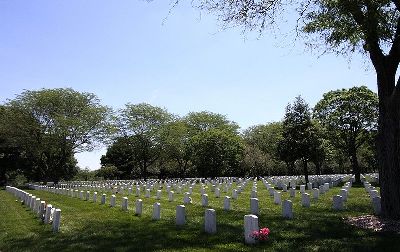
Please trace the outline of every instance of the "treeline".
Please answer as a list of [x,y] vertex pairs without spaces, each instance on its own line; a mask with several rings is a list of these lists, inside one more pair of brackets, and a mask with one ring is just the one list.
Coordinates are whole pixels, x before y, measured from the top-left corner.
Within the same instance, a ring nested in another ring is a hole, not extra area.
[[[137,104],[126,104],[124,108],[117,111],[102,105],[94,94],[77,92],[71,89],[44,89],[37,91],[26,91],[0,106],[0,184],[23,179],[39,181],[53,181],[74,179],[117,179],[183,177],[249,176],[305,174],[307,179],[308,174],[347,173],[354,172],[358,181],[360,172],[368,172],[375,171],[377,167],[376,160],[375,141],[377,126],[378,100],[376,94],[364,86],[327,92],[312,110],[301,97],[296,97],[293,102],[288,104],[282,121],[253,126],[241,131],[237,123],[229,120],[226,116],[208,111],[192,112],[182,117],[172,114],[165,109],[145,103]],[[101,144],[107,144],[107,153],[101,157],[101,169],[94,171],[82,170],[77,167],[74,154],[83,151],[89,151]]]

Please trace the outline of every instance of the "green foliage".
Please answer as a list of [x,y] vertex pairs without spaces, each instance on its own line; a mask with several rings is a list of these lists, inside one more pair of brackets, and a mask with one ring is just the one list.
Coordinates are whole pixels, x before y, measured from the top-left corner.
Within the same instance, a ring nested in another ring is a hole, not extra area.
[[278,144],[282,139],[282,122],[274,122],[263,125],[259,125],[250,127],[243,132],[243,138],[246,144],[245,149],[243,163],[244,169],[248,175],[257,176],[275,174],[285,174],[285,169],[282,163],[277,156],[278,149]]
[[106,165],[104,166],[103,166],[98,170],[95,171],[96,177],[101,178],[107,180],[115,180],[120,178],[120,172],[117,167],[116,167],[113,165]]
[[191,132],[189,127],[185,121],[181,119],[176,119],[176,120],[167,124],[163,127],[161,139],[162,144],[162,148],[164,163],[168,163],[169,167],[169,173],[175,177],[185,177],[191,169],[192,165],[191,160],[192,154],[192,150],[190,147],[190,140],[192,136]]
[[219,114],[206,111],[200,112],[191,112],[182,119],[187,124],[193,135],[197,133],[197,132],[201,132],[206,131],[212,129],[217,129],[231,132],[237,134],[239,127],[236,123],[228,120],[226,116]]
[[395,39],[397,26],[396,24],[399,17],[399,12],[397,11],[393,1],[387,0],[354,1],[342,0],[317,0],[311,7],[306,9],[304,16],[305,25],[302,29],[305,33],[312,34],[316,34],[322,40],[329,50],[341,53],[358,51],[367,52],[375,45],[369,44],[371,41],[385,48]]
[[71,179],[77,171],[74,156],[76,152],[93,150],[97,145],[105,140],[111,130],[110,121],[111,109],[101,105],[98,99],[94,94],[77,92],[72,89],[60,89],[44,89],[37,91],[25,91],[2,106],[0,113],[0,137],[3,141],[3,148],[8,148],[8,153],[15,148],[19,153],[18,158],[26,162],[14,162],[14,164],[23,163],[23,167],[19,167],[29,179],[38,181],[45,180]]
[[281,160],[287,163],[288,167],[288,171],[291,176],[294,172],[294,165],[295,161],[300,160],[304,163],[303,171],[307,182],[308,182],[308,172],[307,163],[313,159],[315,160],[321,153],[321,141],[317,135],[317,129],[312,122],[311,117],[311,113],[308,105],[299,95],[292,104],[288,104],[283,122],[283,130],[282,135],[283,139],[278,142],[278,154]]
[[[347,89],[335,90],[324,94],[322,99],[317,103],[314,109],[314,116],[326,129],[326,135],[332,144],[338,149],[343,150],[347,157],[351,159],[353,171],[355,173],[359,173],[358,160],[358,150],[365,144],[373,144],[376,134],[378,119],[378,98],[376,94],[364,86]],[[370,152],[374,147],[366,147]],[[359,182],[359,174],[355,177]],[[371,158],[371,154],[367,155]]]
[[106,155],[102,159],[102,164],[110,164],[115,165],[120,171],[123,178],[130,178],[136,174],[146,179],[148,176],[149,168],[159,160],[162,154],[163,127],[173,120],[174,116],[164,109],[144,103],[135,105],[131,104],[126,104],[125,108],[121,110],[118,120],[120,131],[118,134],[123,136],[117,137],[115,142],[108,150]]
[[231,176],[240,174],[239,167],[240,169],[240,162],[242,158],[244,146],[240,137],[229,132],[218,129],[210,129],[194,136],[191,140],[191,146],[193,150],[193,157],[192,161],[198,172],[198,174],[204,177]]

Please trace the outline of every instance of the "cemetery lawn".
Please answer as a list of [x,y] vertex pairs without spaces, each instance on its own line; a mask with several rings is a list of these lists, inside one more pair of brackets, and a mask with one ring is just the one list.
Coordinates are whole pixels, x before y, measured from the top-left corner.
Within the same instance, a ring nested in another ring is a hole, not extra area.
[[[343,222],[344,217],[372,214],[372,206],[369,198],[363,187],[351,187],[345,210],[340,212],[332,210],[332,196],[339,193],[340,187],[335,187],[325,194],[321,195],[318,201],[312,200],[310,208],[303,208],[300,204],[300,195],[298,191],[293,201],[294,220],[283,220],[281,206],[275,204],[260,181],[258,187],[258,194],[260,210],[259,223],[260,227],[268,227],[271,231],[270,238],[266,243],[249,246],[243,244],[243,218],[249,211],[251,186],[247,186],[245,191],[240,194],[238,200],[231,200],[231,212],[223,211],[223,197],[225,193],[221,190],[221,198],[217,198],[207,189],[209,197],[209,208],[215,209],[217,214],[217,234],[210,235],[203,232],[205,206],[201,207],[201,198],[199,184],[194,187],[192,196],[194,204],[186,205],[187,224],[179,229],[175,224],[175,207],[183,202],[183,194],[175,194],[175,202],[169,202],[164,189],[162,200],[156,200],[154,196],[150,198],[140,197],[143,201],[143,216],[134,216],[134,201],[138,198],[133,195],[129,196],[129,212],[121,211],[121,194],[117,195],[117,203],[115,209],[109,206],[110,193],[107,193],[107,205],[95,203],[42,191],[28,191],[62,210],[60,232],[55,234],[51,230],[51,225],[43,225],[32,212],[4,190],[0,190],[0,251],[109,251],[245,251],[249,250],[282,251],[400,251],[400,235],[395,233],[381,233],[357,228]],[[152,206],[155,202],[160,202],[162,218],[159,222],[151,220]],[[282,192],[282,200],[289,199],[289,193]],[[98,203],[101,195],[99,191]]]

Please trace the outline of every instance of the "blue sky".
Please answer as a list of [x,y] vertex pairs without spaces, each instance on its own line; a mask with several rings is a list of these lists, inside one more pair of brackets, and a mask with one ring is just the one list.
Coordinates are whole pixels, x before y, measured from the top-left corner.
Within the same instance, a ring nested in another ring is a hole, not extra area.
[[[226,115],[231,120],[236,121],[242,128],[282,119],[285,106],[299,94],[312,106],[321,98],[323,93],[334,89],[365,85],[376,92],[374,72],[367,59],[354,54],[351,61],[344,57],[331,54],[321,56],[317,53],[308,51],[302,40],[296,40],[292,34],[285,34],[292,27],[290,20],[282,26],[282,36],[265,32],[261,38],[256,32],[243,35],[238,28],[222,31],[215,17],[198,11],[185,4],[179,5],[169,16],[170,0],[156,0],[150,3],[138,0],[71,0],[65,1],[43,0],[34,1],[12,0],[0,0],[0,102],[14,97],[25,89],[33,90],[43,88],[70,87],[76,90],[94,93],[107,105],[117,109],[128,103],[146,102],[166,108],[169,112],[183,116],[189,112],[206,110]],[[91,153],[81,153],[76,156],[81,167],[99,168],[99,156],[106,151],[102,149]]]

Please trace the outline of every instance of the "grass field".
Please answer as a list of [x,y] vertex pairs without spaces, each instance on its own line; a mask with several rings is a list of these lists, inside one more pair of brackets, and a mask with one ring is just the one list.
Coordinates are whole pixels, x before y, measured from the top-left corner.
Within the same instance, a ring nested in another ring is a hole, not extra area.
[[[17,202],[14,196],[0,189],[0,251],[100,251],[222,251],[245,251],[249,250],[282,251],[400,251],[400,235],[393,233],[379,233],[367,230],[362,230],[344,223],[342,217],[372,214],[372,208],[369,197],[363,188],[351,188],[345,211],[332,211],[332,196],[338,194],[340,187],[333,188],[317,201],[312,201],[311,208],[303,208],[300,204],[300,193],[293,200],[294,220],[283,220],[281,206],[273,204],[273,199],[260,181],[257,188],[260,208],[259,227],[267,227],[271,229],[270,239],[265,243],[250,246],[244,245],[243,230],[243,216],[249,213],[250,197],[250,184],[237,200],[231,200],[231,211],[223,211],[223,197],[215,198],[209,190],[209,207],[217,211],[217,234],[210,235],[203,232],[205,206],[201,207],[201,198],[199,184],[193,189],[193,204],[186,206],[187,224],[179,229],[175,224],[175,207],[183,202],[183,194],[175,194],[175,202],[168,202],[167,195],[163,190],[163,200],[156,200],[153,191],[153,198],[143,198],[143,216],[134,216],[134,202],[137,198],[133,194],[129,196],[129,212],[121,211],[121,194],[117,195],[117,207],[112,208],[108,205],[104,205],[42,191],[30,191],[35,195],[62,210],[60,233],[52,234],[51,225],[43,225],[28,208]],[[162,217],[160,221],[152,221],[152,204],[160,201]],[[282,200],[289,198],[289,193],[282,193]],[[111,194],[107,193],[107,204]],[[221,190],[221,196],[225,195]]]

